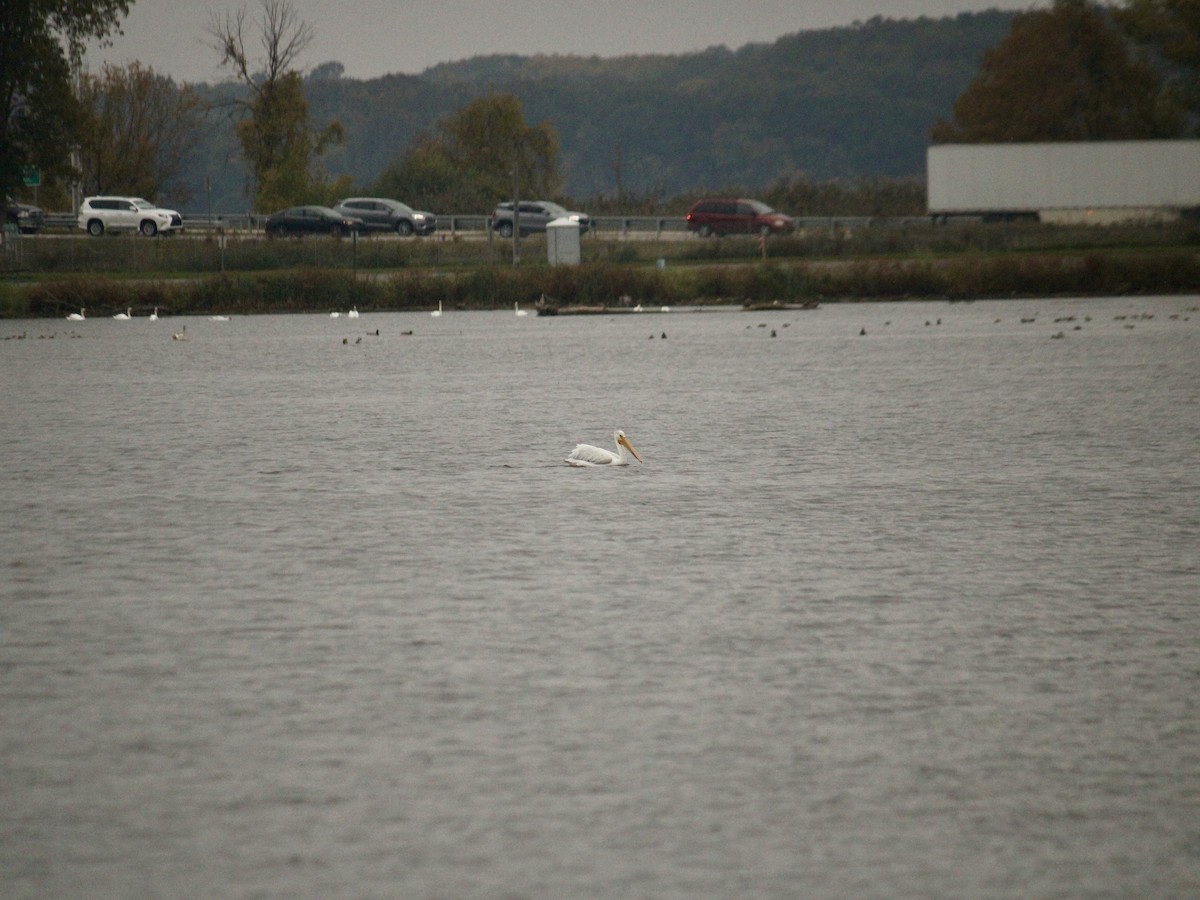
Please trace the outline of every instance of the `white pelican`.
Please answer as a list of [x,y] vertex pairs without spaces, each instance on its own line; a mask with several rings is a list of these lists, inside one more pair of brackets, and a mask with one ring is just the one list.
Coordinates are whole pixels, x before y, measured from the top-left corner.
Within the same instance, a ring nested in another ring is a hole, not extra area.
[[350,318],[359,318],[359,313],[355,305],[346,315]]
[[439,301],[437,310],[430,313],[431,317],[438,317],[442,316],[442,303],[443,302]]
[[341,314],[340,313],[339,311],[334,311],[329,314],[330,319],[331,318],[339,318]]
[[149,321],[156,321],[159,319],[158,312],[159,307],[155,307],[153,313],[149,317]]
[[132,311],[130,307],[126,313],[119,313],[113,316],[114,320],[119,320],[126,321],[132,319]]
[[519,306],[519,302],[514,302],[515,315],[519,317],[524,317],[528,315],[528,310],[521,310]]
[[628,466],[632,457],[642,462],[641,458],[633,448],[623,431],[617,430],[614,434],[617,452],[586,444],[578,444],[564,461],[569,465],[575,467],[604,466]]
[[65,319],[72,321],[81,321],[85,319],[85,308],[81,308],[80,313],[72,313],[67,315]]

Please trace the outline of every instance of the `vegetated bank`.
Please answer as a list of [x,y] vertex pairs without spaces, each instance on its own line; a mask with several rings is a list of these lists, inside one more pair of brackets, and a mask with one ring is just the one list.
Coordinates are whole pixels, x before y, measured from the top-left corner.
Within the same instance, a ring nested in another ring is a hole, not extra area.
[[166,315],[248,314],[321,312],[356,307],[361,311],[452,309],[532,308],[544,297],[557,305],[614,308],[673,306],[794,304],[870,300],[941,299],[958,300],[1024,297],[1200,293],[1200,255],[1193,251],[1174,250],[1127,253],[1009,255],[935,260],[861,260],[838,262],[769,262],[709,265],[658,269],[626,264],[595,263],[574,267],[507,268],[495,266],[464,272],[416,270],[384,275],[367,275],[342,270],[302,269],[269,273],[222,274],[199,278],[160,280],[75,277],[42,281],[21,287],[4,285],[0,306],[7,317],[58,317],[84,306],[98,316],[132,307],[137,315],[157,307]]
[[509,243],[474,241],[232,241],[219,249],[211,241],[122,239],[25,241],[22,260],[0,283],[0,315],[11,317],[58,317],[85,306],[96,317],[133,307],[137,315],[158,307],[163,315],[188,315],[320,312],[355,307],[361,310],[479,309],[532,307],[545,295],[552,304],[616,309],[669,306],[802,304],[864,300],[941,299],[956,300],[1020,297],[1200,293],[1200,228],[1184,224],[1167,227],[1078,229],[1014,226],[807,229],[789,238],[770,239],[764,247],[752,238],[674,241],[626,241],[587,237],[583,266],[548,266],[544,238],[522,241],[522,263],[513,265]]

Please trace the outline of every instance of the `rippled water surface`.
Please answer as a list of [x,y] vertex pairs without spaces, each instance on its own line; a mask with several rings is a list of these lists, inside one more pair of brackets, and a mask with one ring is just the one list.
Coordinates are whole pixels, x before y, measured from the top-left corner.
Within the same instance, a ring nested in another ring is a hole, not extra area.
[[[0,879],[5,897],[287,898],[564,897],[1183,897],[1200,893],[1200,314],[1196,298],[840,306],[805,312],[705,312],[546,319],[495,313],[187,319],[187,342],[170,341],[184,321],[0,322],[0,373]],[[561,460],[578,440],[608,445],[622,427],[646,464],[611,470],[567,468]]]

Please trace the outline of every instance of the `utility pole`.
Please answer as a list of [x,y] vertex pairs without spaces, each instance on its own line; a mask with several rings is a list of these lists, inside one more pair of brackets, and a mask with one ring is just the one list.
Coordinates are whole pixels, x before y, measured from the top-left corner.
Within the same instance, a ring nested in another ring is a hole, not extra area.
[[519,180],[519,165],[514,161],[513,174],[513,229],[512,238],[513,244],[512,251],[514,268],[520,264],[520,251],[519,247],[520,231]]
[[623,177],[622,166],[623,160],[622,145],[619,140],[616,144],[614,167],[616,186],[617,205],[618,213],[624,209],[623,183]]

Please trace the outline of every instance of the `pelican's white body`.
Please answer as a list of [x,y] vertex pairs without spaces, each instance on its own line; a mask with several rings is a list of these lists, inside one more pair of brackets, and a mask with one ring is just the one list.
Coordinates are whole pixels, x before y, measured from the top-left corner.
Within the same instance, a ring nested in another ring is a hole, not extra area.
[[623,431],[619,430],[614,433],[616,452],[587,444],[578,444],[564,461],[569,465],[575,467],[615,466],[627,466],[635,457],[640,462],[640,458],[629,442]]

